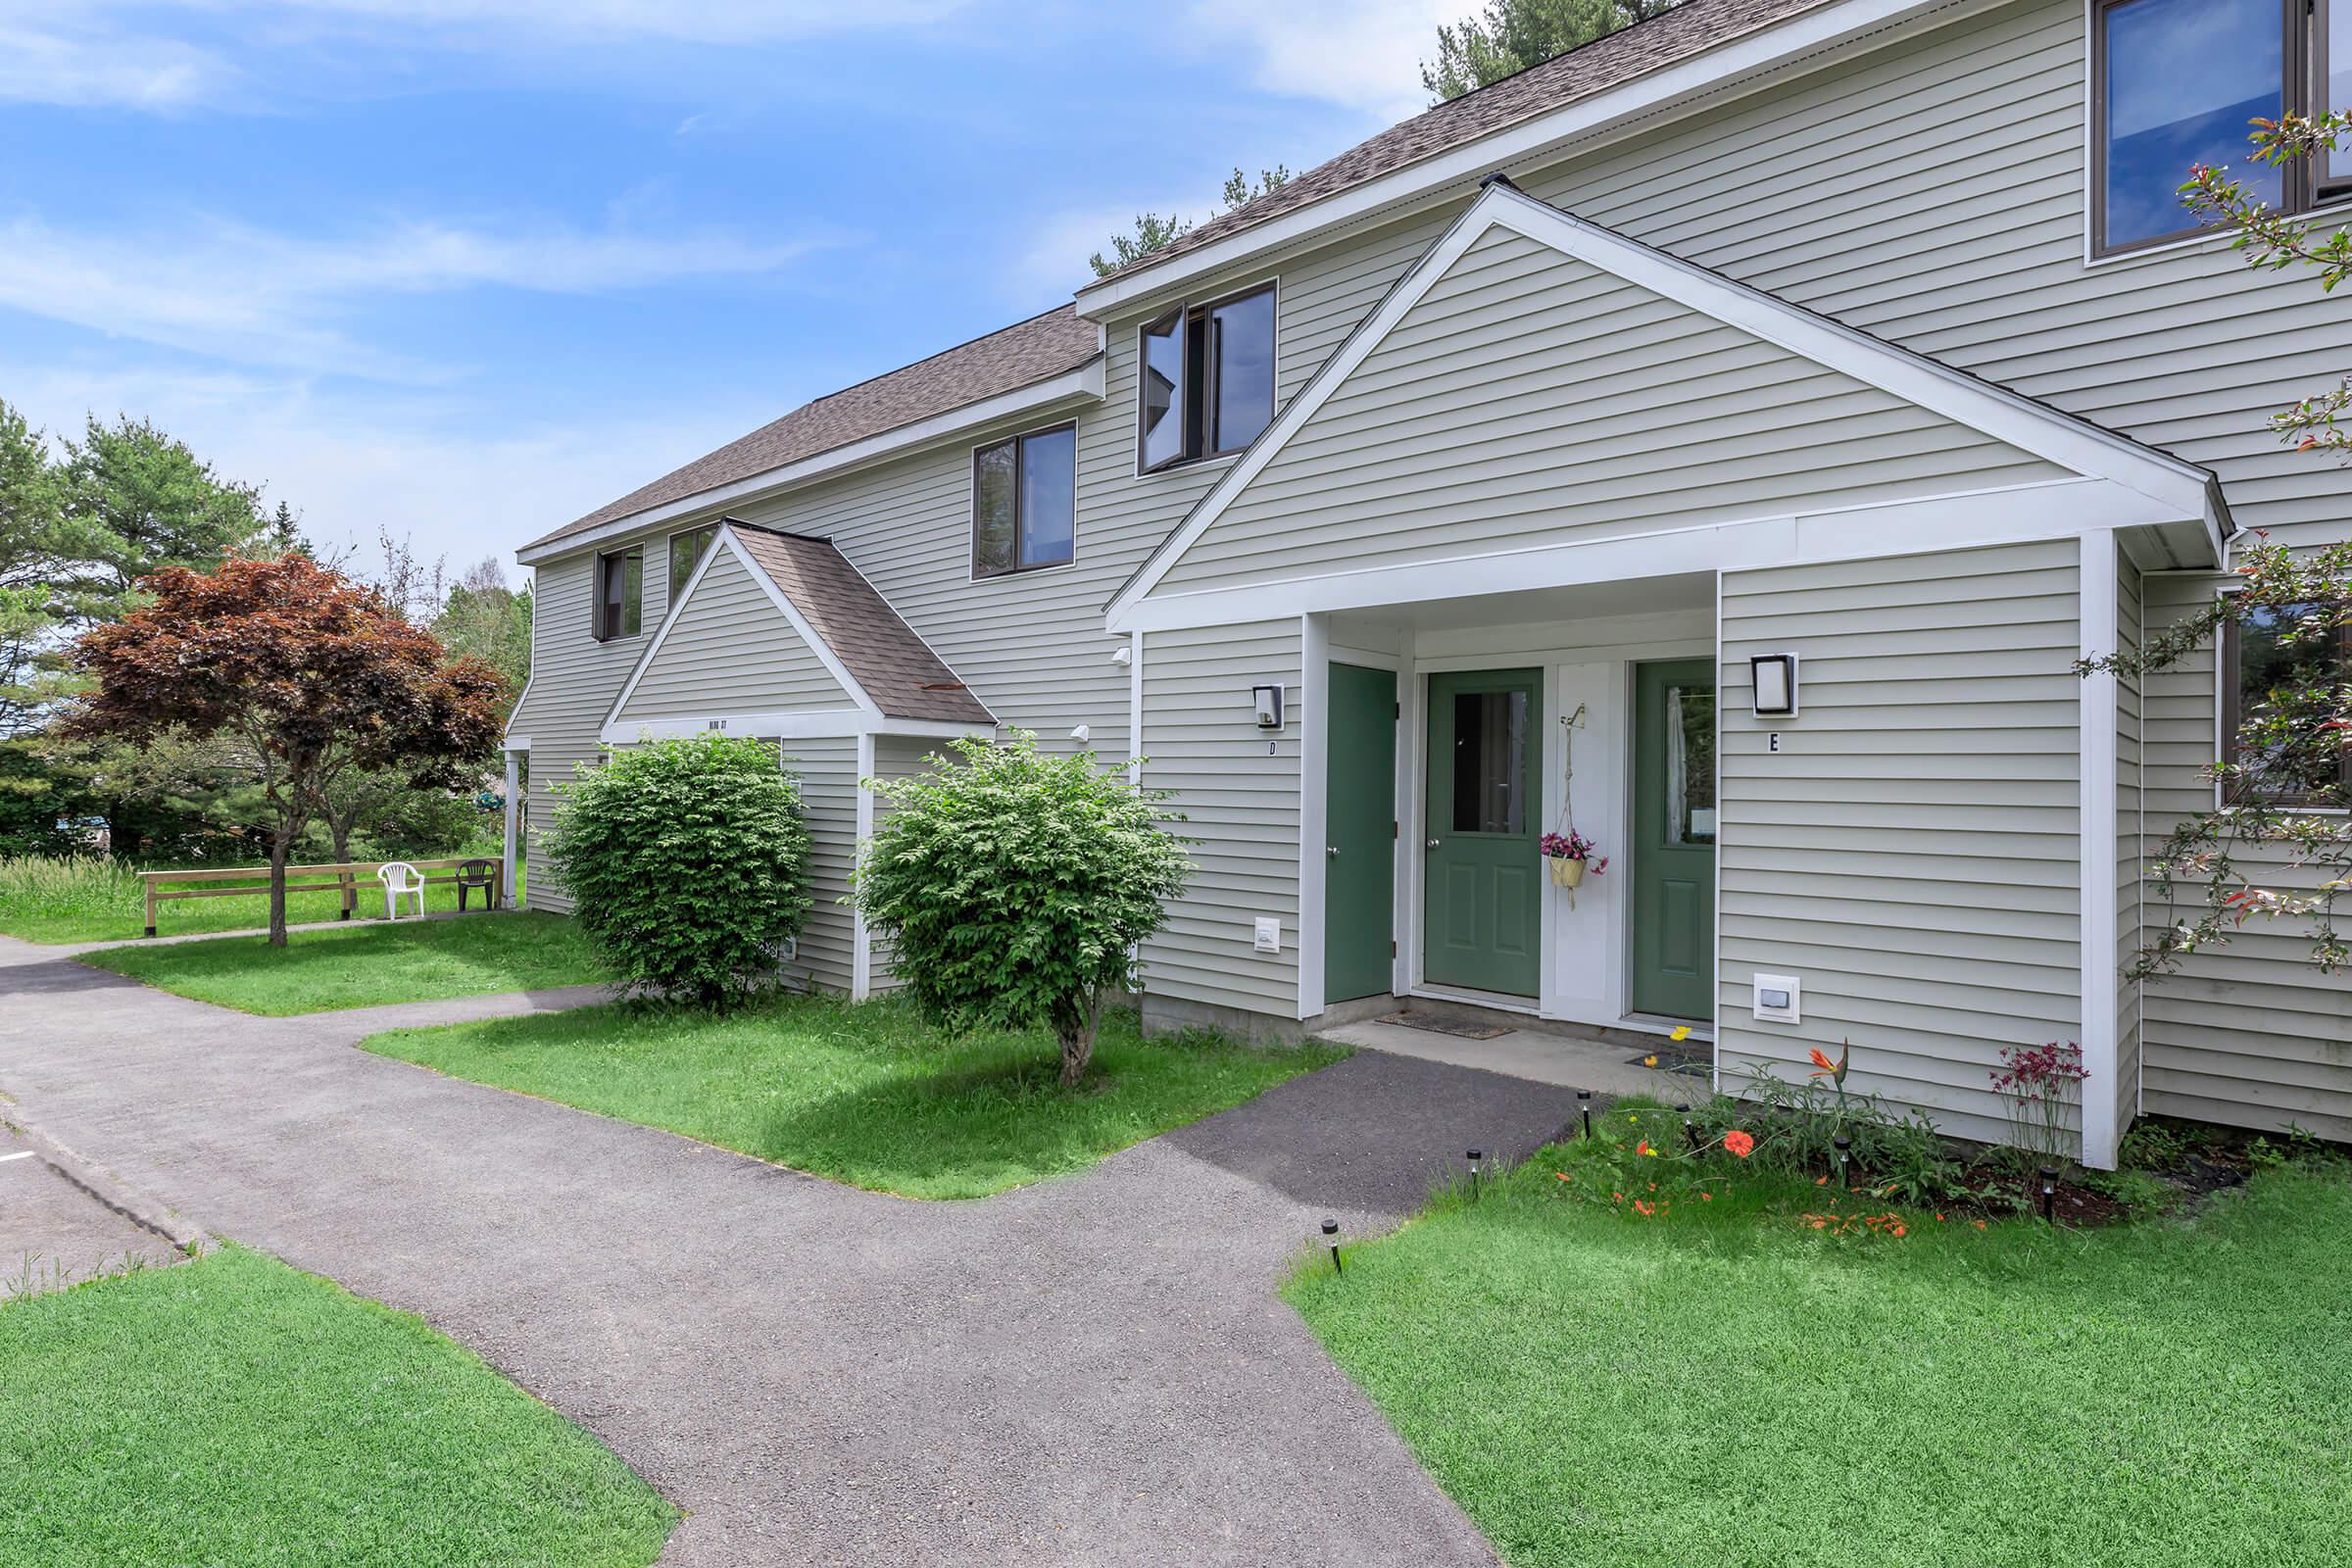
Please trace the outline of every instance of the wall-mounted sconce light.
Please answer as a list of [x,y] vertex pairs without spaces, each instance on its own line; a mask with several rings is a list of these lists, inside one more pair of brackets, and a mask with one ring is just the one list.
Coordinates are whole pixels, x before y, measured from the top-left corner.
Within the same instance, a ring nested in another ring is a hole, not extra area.
[[1253,686],[1253,707],[1255,724],[1262,729],[1281,729],[1284,723],[1283,707],[1284,688],[1278,684]]
[[1790,653],[1751,656],[1751,680],[1752,711],[1757,716],[1794,716],[1798,711],[1798,656]]

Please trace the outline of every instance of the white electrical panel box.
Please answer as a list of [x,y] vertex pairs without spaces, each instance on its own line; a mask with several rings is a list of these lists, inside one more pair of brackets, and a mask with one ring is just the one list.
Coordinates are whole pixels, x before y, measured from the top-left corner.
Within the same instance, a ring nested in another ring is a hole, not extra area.
[[1265,953],[1279,953],[1281,949],[1281,931],[1279,917],[1256,917],[1254,921],[1253,942],[1254,951]]
[[1758,1020],[1793,1024],[1800,1021],[1801,981],[1798,977],[1758,973],[1753,976],[1753,1014]]

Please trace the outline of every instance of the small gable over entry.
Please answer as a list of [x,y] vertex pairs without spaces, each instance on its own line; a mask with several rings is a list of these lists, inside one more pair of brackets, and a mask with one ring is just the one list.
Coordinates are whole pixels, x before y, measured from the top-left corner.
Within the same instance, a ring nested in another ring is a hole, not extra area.
[[2205,564],[2219,540],[2218,503],[2204,470],[1543,205],[1498,182],[1481,195],[1208,493],[1111,604],[1112,630],[1143,629],[1684,570],[1780,564],[1827,551],[1862,556],[1991,541],[2016,530],[2047,537],[2106,526],[2146,530],[2149,564]]
[[994,716],[830,542],[726,521],[617,696],[603,727],[608,743],[710,728],[760,735],[949,734],[994,727]]

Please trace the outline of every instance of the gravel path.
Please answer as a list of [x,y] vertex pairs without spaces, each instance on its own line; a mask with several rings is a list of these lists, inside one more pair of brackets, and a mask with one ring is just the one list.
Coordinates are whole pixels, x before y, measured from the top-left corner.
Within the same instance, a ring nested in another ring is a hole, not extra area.
[[686,1564],[1454,1565],[1494,1562],[1484,1543],[1273,1293],[1282,1272],[1327,1213],[1356,1232],[1393,1223],[1473,1146],[1510,1156],[1532,1149],[1572,1115],[1569,1090],[1369,1052],[1072,1177],[968,1203],[922,1203],[835,1186],[660,1132],[456,1080],[350,1049],[378,1028],[564,1004],[565,996],[487,998],[266,1020],[188,1002],[0,938],[0,1083],[20,1119],[215,1235],[246,1243],[426,1318],[597,1434],[687,1513],[662,1560]]

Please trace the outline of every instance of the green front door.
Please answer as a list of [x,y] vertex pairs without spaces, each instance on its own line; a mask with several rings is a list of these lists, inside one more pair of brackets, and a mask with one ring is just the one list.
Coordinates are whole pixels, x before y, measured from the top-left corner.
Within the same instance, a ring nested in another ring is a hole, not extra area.
[[1325,909],[1325,1003],[1329,1004],[1393,993],[1396,677],[1393,671],[1336,662],[1329,664]]
[[1429,682],[1429,759],[1427,779],[1424,975],[1429,983],[1533,998],[1539,990],[1541,797],[1539,793],[1541,671],[1534,669],[1434,673]]
[[1633,910],[1633,1005],[1636,1012],[1693,1020],[1712,1018],[1716,816],[1716,671],[1709,660],[1640,664],[1636,668],[1635,803],[1630,869]]

